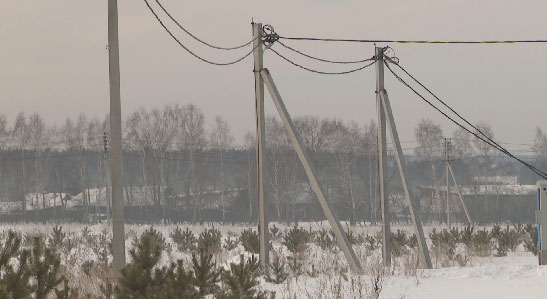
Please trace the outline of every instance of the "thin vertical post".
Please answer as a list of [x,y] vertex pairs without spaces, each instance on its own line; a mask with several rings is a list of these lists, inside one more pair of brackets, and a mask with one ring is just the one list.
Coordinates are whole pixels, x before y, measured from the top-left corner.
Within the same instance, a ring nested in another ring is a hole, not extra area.
[[110,128],[111,144],[112,174],[112,199],[113,203],[112,207],[113,217],[113,262],[115,269],[120,270],[124,267],[126,262],[125,255],[124,209],[123,194],[122,152],[121,121],[121,106],[120,83],[119,51],[118,32],[118,15],[117,0],[108,0],[108,39],[109,61],[110,104]]
[[385,115],[392,141],[395,148],[395,156],[400,175],[405,197],[409,210],[411,218],[417,238],[418,243],[419,255],[422,266],[427,269],[431,269],[432,267],[429,251],[426,242],[420,217],[419,210],[415,208],[413,199],[411,197],[406,178],[406,167],[405,162],[392,111],[390,104],[388,95],[385,89],[381,93],[381,97],[383,104]]
[[378,60],[376,62],[376,98],[378,117],[378,131],[377,136],[378,164],[379,194],[381,206],[382,226],[382,240],[383,244],[382,249],[382,254],[384,267],[389,268],[391,264],[390,224],[389,200],[387,197],[387,153],[386,130],[386,123],[383,105],[381,98],[381,93],[384,89],[384,70],[383,53],[384,49],[380,47],[376,47],[376,56]]
[[358,274],[362,273],[362,268],[340,223],[336,217],[332,212],[320,186],[309,158],[304,148],[303,143],[295,128],[294,124],[284,104],[277,88],[268,70],[264,68],[260,73],[267,87],[273,101],[276,107],[290,139],[294,149],[303,167],[308,179],[311,188],[314,192],[333,231],[340,247],[343,252],[352,272]]
[[257,176],[258,209],[259,227],[258,226],[260,241],[259,248],[259,258],[261,267],[266,270],[269,263],[269,232],[268,223],[265,211],[264,184],[264,179],[263,175],[264,169],[265,137],[264,95],[264,84],[263,79],[260,75],[260,72],[263,68],[263,46],[261,37],[262,27],[262,23],[252,23],[254,40],[253,45],[255,88],[256,122],[256,154]]

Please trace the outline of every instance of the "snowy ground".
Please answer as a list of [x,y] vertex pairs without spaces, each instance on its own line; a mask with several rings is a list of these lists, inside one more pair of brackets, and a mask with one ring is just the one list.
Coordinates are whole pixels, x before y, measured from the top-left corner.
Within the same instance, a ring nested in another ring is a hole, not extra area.
[[[547,266],[538,266],[538,258],[520,248],[505,257],[471,257],[466,266],[434,269],[407,273],[403,268],[404,259],[393,263],[400,264],[382,277],[381,290],[379,298],[409,298],[431,299],[442,298],[466,299],[503,298],[547,298]],[[356,248],[356,253],[368,271],[365,275],[340,274],[336,272],[322,272],[316,275],[303,274],[296,278],[291,278],[278,285],[263,281],[261,286],[263,290],[275,291],[277,298],[371,298],[375,268],[379,268],[380,257],[378,252],[366,253],[360,248]],[[339,264],[342,268],[345,263],[341,252],[326,252],[312,243],[307,257],[318,267],[326,269],[334,264]],[[11,228],[24,233],[39,232],[50,235],[53,225],[40,225],[26,224],[17,226],[0,225],[0,232]],[[240,254],[248,255],[240,245],[235,249],[223,253],[217,258],[220,265],[224,267],[239,259]],[[74,264],[80,264],[89,259],[94,260],[93,252],[84,248],[76,248],[71,251],[70,255],[80,260]],[[216,226],[223,234],[224,238],[237,236],[248,226]],[[63,224],[63,231],[77,235],[81,232],[83,224]],[[125,231],[132,235],[140,235],[148,226],[127,225]],[[164,257],[164,264],[173,259],[188,259],[188,255],[174,251]],[[354,232],[366,232],[373,233],[379,230],[379,227],[363,226],[354,228]],[[187,227],[197,235],[208,226],[182,225],[183,230]],[[168,237],[174,226],[155,226],[164,236]],[[286,250],[278,243],[274,243],[272,252],[286,254]],[[91,232],[99,233],[105,229],[105,225],[88,226]],[[323,224],[302,224],[303,227],[320,228]],[[126,242],[128,249],[131,244],[131,237]],[[278,224],[282,230],[288,227]],[[426,227],[426,232],[431,230],[431,227]]]

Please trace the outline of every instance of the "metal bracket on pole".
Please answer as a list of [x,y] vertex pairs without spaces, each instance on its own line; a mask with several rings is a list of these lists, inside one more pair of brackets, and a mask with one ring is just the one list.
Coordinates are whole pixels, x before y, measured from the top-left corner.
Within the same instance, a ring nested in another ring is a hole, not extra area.
[[417,238],[418,243],[419,255],[422,266],[427,269],[431,269],[432,265],[424,234],[422,225],[418,210],[414,208],[414,203],[411,197],[406,179],[406,168],[404,158],[392,112],[392,111],[387,93],[385,90],[380,93],[386,119],[393,144],[395,147],[395,156],[399,171],[406,201],[408,206],[411,218]]
[[254,41],[253,45],[255,88],[256,120],[256,153],[257,175],[258,208],[259,228],[259,258],[261,267],[266,271],[269,263],[269,230],[268,223],[265,212],[264,183],[264,178],[263,174],[264,170],[265,136],[264,96],[264,83],[260,73],[263,68],[263,43],[261,38],[262,28],[262,23],[252,23]]
[[536,221],[538,228],[538,251],[539,265],[547,265],[547,181],[537,181],[537,202]]
[[362,268],[340,223],[331,210],[328,203],[325,198],[316,177],[315,172],[308,156],[305,150],[301,139],[296,130],[293,122],[284,104],[277,88],[268,70],[264,68],[260,73],[276,107],[295,150],[308,178],[311,187],[319,201],[324,213],[328,220],[330,225],[333,230],[339,245],[342,250],[353,273],[362,274]]

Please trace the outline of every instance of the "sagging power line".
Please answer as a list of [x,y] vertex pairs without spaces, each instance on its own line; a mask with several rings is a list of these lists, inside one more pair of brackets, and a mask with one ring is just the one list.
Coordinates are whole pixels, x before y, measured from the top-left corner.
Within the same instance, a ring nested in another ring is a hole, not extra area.
[[[544,179],[547,179],[547,173],[546,173],[532,165],[515,156],[503,147],[494,141],[483,132],[469,122],[432,92],[400,66],[400,64],[393,59],[385,56],[385,65],[389,70],[400,82],[411,90],[424,101],[440,113],[446,118],[478,139],[508,156],[514,159],[522,164]],[[425,89],[446,107],[455,114],[467,124],[473,128],[476,132],[474,132],[451,117],[446,113],[436,106],[430,101],[428,100],[414,88],[410,85],[396,73],[393,70],[390,66],[391,63],[399,67],[421,86]]]

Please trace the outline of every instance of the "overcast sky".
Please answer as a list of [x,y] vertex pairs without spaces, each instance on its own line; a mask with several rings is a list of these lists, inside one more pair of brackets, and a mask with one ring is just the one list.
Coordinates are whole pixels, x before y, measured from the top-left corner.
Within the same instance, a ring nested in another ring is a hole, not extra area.
[[[163,4],[192,32],[210,42],[228,46],[251,40],[251,19],[272,25],[280,35],[372,39],[547,39],[546,1],[472,0],[427,1],[357,0],[197,1],[162,0]],[[107,1],[37,0],[1,0],[0,5],[0,110],[11,122],[19,111],[38,112],[50,123],[59,123],[82,112],[92,116],[104,117],[108,110]],[[474,122],[484,121],[492,124],[497,139],[513,143],[532,143],[536,125],[547,131],[547,44],[500,45],[405,45],[393,44],[402,65],[464,115]],[[210,125],[215,115],[220,114],[229,121],[239,142],[246,131],[254,130],[254,85],[251,58],[234,66],[215,67],[196,60],[182,49],[166,34],[147,9],[143,0],[119,0],[120,46],[123,114],[127,115],[140,106],[150,108],[168,103],[194,103],[206,113]],[[303,71],[266,52],[265,65],[271,72],[292,116],[311,114],[364,123],[375,117],[375,68],[340,77],[317,75]],[[445,134],[451,135],[455,127],[422,102],[386,72],[386,88],[389,92],[401,140],[414,140],[413,129],[421,117],[428,117],[442,124]],[[314,55],[339,60],[371,57],[375,52],[372,44],[342,44],[315,42],[287,41],[290,45]],[[248,48],[232,53],[209,50],[177,31],[181,40],[201,55],[217,61],[227,61],[243,54]],[[277,48],[298,62],[317,69],[334,71],[343,69],[306,60]],[[267,95],[267,114],[275,113]]]

